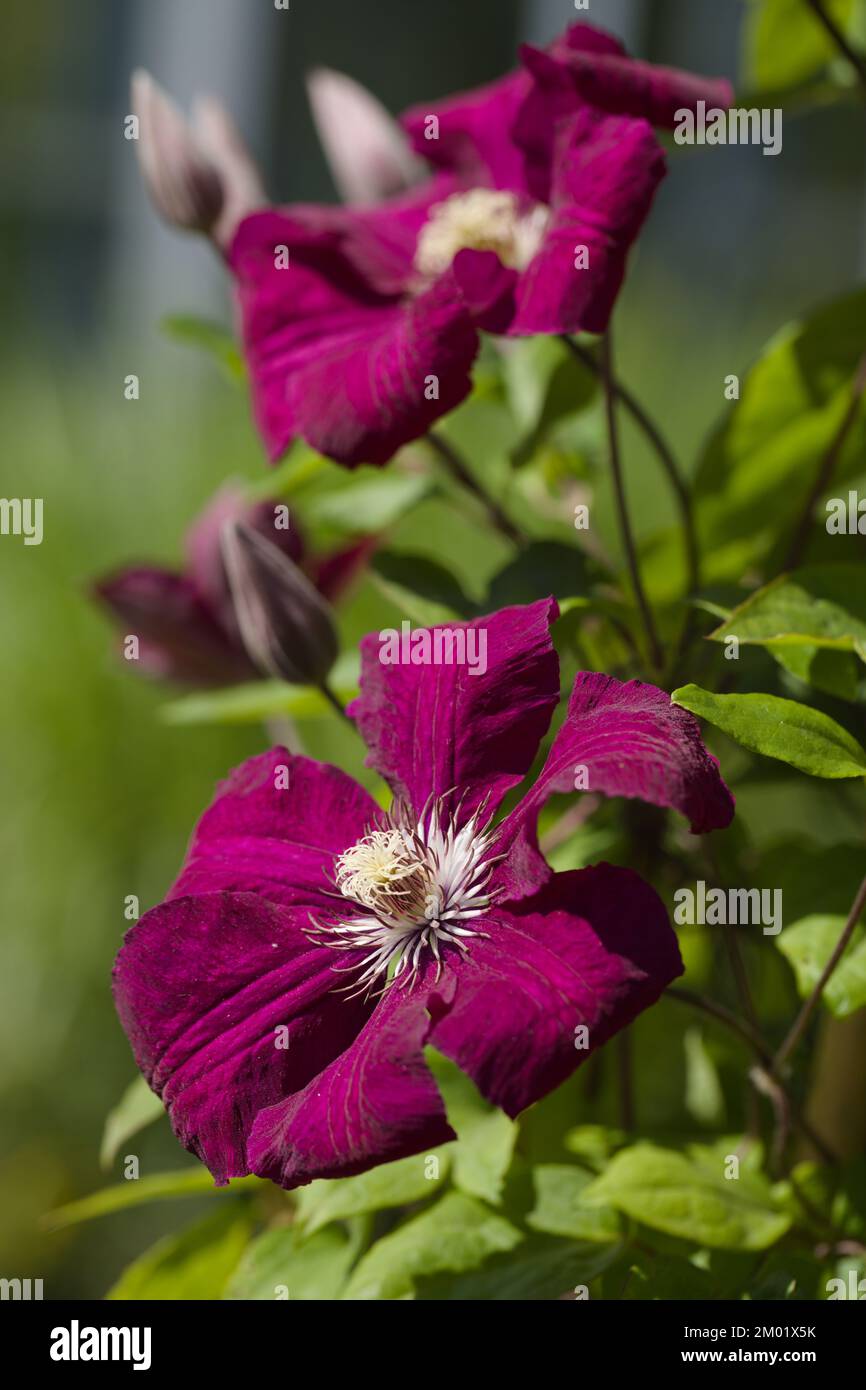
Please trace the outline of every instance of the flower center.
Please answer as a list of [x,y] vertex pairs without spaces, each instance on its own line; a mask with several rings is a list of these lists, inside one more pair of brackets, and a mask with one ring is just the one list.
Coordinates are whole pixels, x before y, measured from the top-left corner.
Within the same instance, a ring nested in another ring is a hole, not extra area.
[[314,923],[317,944],[348,950],[364,950],[358,992],[363,992],[380,982],[383,989],[395,982],[411,985],[428,952],[441,970],[443,947],[451,945],[465,952],[467,939],[483,934],[466,924],[484,914],[490,904],[489,879],[498,857],[490,854],[493,837],[481,823],[482,806],[459,829],[454,818],[443,813],[441,799],[426,807],[416,824],[399,814],[368,833],[336,860],[335,881],[340,894],[357,909],[350,918]]
[[539,205],[524,214],[515,195],[510,192],[479,188],[465,193],[455,194],[431,208],[430,216],[419,233],[414,262],[416,270],[426,279],[432,279],[447,270],[460,249],[472,249],[495,252],[506,267],[524,270],[538,250],[549,215],[547,209]]

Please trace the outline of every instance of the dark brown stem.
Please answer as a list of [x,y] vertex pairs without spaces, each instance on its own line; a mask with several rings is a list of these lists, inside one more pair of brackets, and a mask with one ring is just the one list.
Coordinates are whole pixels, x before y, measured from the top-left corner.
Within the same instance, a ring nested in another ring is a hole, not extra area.
[[432,431],[425,437],[455,479],[466,489],[472,493],[485,509],[493,525],[513,544],[523,548],[527,543],[527,537],[509,518],[496,500],[489,495],[470,471],[456,450],[442,435]]
[[815,507],[832,479],[839,456],[857,416],[861,399],[866,389],[866,352],[860,359],[855,375],[850,400],[844,417],[829,447],[822,458],[796,532],[787,555],[784,568],[788,570],[794,569],[799,565],[807,544]]
[[323,696],[334,709],[340,717],[354,729],[355,727],[354,723],[349,717],[343,704],[325,678],[318,687]]
[[642,617],[647,639],[651,663],[658,672],[662,666],[662,653],[651,609],[642,582],[634,537],[629,516],[620,456],[616,418],[616,399],[613,374],[611,333],[610,328],[602,341],[602,370],[611,467],[621,536],[633,589]]
[[824,989],[846,950],[866,904],[866,877],[857,892],[846,922],[835,947],[811,993],[803,1005],[789,1032],[775,1055],[772,1066],[773,1073],[777,1078],[801,1040],[820,1001]]
[[[631,416],[652,446],[670,481],[681,515],[685,543],[689,588],[693,591],[700,587],[700,569],[699,552],[690,492],[671,449],[657,426],[631,391],[618,380],[613,381],[614,394]],[[569,337],[561,334],[561,340],[576,359],[601,379],[603,368],[593,353]]]
[[824,8],[823,0],[805,0],[816,19],[820,23],[855,71],[862,89],[862,94],[866,97],[866,57],[855,50],[844,33],[835,20]]

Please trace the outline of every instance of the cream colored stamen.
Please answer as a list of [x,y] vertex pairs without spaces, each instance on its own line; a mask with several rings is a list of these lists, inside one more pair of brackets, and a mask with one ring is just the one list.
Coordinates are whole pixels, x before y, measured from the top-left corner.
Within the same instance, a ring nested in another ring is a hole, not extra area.
[[548,210],[538,205],[527,213],[522,213],[515,195],[508,192],[480,188],[452,196],[431,208],[430,217],[419,233],[415,257],[415,268],[424,279],[432,279],[447,270],[460,249],[472,249],[495,252],[506,267],[523,270],[537,252],[548,218]]

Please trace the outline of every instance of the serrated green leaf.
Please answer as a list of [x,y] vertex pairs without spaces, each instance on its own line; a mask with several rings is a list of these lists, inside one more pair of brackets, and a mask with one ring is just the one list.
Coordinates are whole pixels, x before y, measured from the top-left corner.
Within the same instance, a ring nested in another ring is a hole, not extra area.
[[203,1166],[190,1169],[153,1175],[145,1178],[133,1179],[105,1188],[47,1214],[43,1223],[46,1229],[56,1230],[119,1211],[157,1200],[180,1198],[204,1194],[225,1195],[267,1186],[264,1180],[254,1177],[238,1178],[225,1187],[217,1187],[210,1173]]
[[712,1248],[754,1251],[768,1247],[780,1239],[791,1223],[789,1214],[774,1207],[770,1188],[757,1174],[746,1170],[736,1179],[725,1179],[722,1162],[713,1163],[641,1142],[615,1155],[603,1175],[585,1189],[582,1200],[612,1206],[653,1229]]
[[302,1238],[297,1230],[283,1226],[266,1232],[247,1246],[222,1295],[226,1301],[330,1301],[339,1297],[356,1252],[357,1243],[345,1229],[336,1227],[321,1231],[310,1238]]
[[[316,1180],[298,1193],[297,1220],[306,1234],[310,1235],[331,1222],[359,1215],[420,1202],[432,1196],[444,1182],[449,1169],[449,1154],[441,1148],[432,1155],[420,1154],[378,1166],[362,1174],[342,1179]],[[428,1163],[431,1156],[437,1160],[435,1164]]]
[[672,701],[712,724],[750,751],[785,762],[812,776],[835,779],[866,775],[866,753],[857,741],[835,721],[822,712],[797,702],[766,694],[715,694],[692,684],[672,692]]
[[249,1240],[254,1220],[245,1204],[232,1201],[225,1204],[183,1232],[163,1238],[130,1265],[105,1296],[110,1300],[182,1301],[219,1299]]
[[166,1113],[162,1101],[150,1088],[142,1076],[137,1076],[125,1090],[120,1100],[106,1118],[100,1152],[100,1163],[103,1169],[110,1167],[122,1144]]
[[536,1231],[590,1242],[607,1243],[619,1240],[622,1234],[622,1221],[613,1209],[597,1205],[586,1205],[583,1201],[583,1192],[595,1180],[591,1173],[574,1165],[537,1165],[531,1172],[536,1201],[526,1221]]
[[[794,969],[798,991],[803,998],[808,997],[817,983],[844,929],[846,917],[833,914],[815,914],[801,919],[784,929],[776,939],[776,945]],[[825,986],[822,998],[835,1017],[844,1018],[866,1005],[866,931],[858,924],[841,960]]]
[[479,1201],[461,1193],[447,1194],[430,1208],[375,1243],[355,1268],[343,1296],[347,1300],[403,1300],[414,1298],[414,1282],[417,1278],[447,1272],[459,1273],[476,1268],[494,1253],[513,1249],[523,1238],[518,1230]]

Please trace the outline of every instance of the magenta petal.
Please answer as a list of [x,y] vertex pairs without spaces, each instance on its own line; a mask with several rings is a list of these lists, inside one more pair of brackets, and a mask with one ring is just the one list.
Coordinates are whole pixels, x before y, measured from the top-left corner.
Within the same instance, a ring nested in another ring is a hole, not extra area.
[[368,761],[389,783],[395,794],[419,812],[429,798],[457,790],[457,796],[466,793],[462,813],[467,816],[487,796],[490,814],[507,791],[527,773],[559,698],[558,661],[548,629],[559,610],[554,599],[546,599],[527,606],[508,608],[469,623],[448,624],[450,632],[473,629],[486,640],[486,671],[472,675],[469,665],[438,665],[384,664],[379,658],[384,649],[378,633],[362,639],[361,695],[348,709],[370,750]]
[[218,787],[215,799],[196,827],[183,869],[169,897],[222,890],[253,892],[280,904],[305,906],[316,914],[326,912],[332,904],[334,858],[361,838],[380,811],[375,802],[351,777],[334,767],[276,748],[243,763]]
[[[355,214],[350,236],[344,226],[308,227],[299,211],[294,218],[271,212],[246,219],[232,247],[232,265],[238,279],[246,351],[251,371],[255,414],[272,458],[278,458],[295,436],[301,436],[315,449],[349,466],[386,463],[399,447],[424,434],[435,420],[458,404],[471,390],[470,369],[478,349],[478,335],[453,273],[445,274],[422,293],[404,298],[378,290],[369,273],[370,249],[384,246],[366,227],[363,214]],[[288,247],[289,267],[275,266],[275,246]]]
[[[512,334],[604,332],[625,274],[627,252],[637,237],[665,171],[665,156],[648,123],[606,115],[588,108],[559,124],[553,156],[552,213],[542,246],[518,282]],[[584,247],[588,265],[575,265],[579,249]]]
[[150,911],[128,932],[114,971],[114,998],[138,1065],[167,1108],[178,1139],[207,1165],[218,1184],[248,1172],[247,1141],[257,1112],[300,1089],[347,1046],[365,1022],[370,1007],[334,991],[345,978],[333,972],[333,953],[309,943],[299,915],[249,894],[212,893],[168,902]]
[[519,897],[550,875],[534,846],[538,811],[553,792],[578,794],[576,786],[594,793],[640,799],[648,803],[677,810],[689,820],[693,834],[727,827],[734,814],[734,799],[720,775],[718,762],[705,748],[697,718],[675,705],[665,691],[637,680],[623,683],[610,676],[582,672],[575,680],[565,720],[557,734],[537,782],[501,825],[499,848],[512,847],[509,857],[503,864],[498,878],[507,896]]
[[430,1149],[456,1137],[446,1119],[445,1108],[422,1052],[430,1031],[426,991],[406,992],[397,986],[389,989],[354,1042],[301,1092],[259,1114],[254,1125],[248,1154],[253,1171],[289,1189],[318,1178],[350,1176],[378,1164]]
[[[430,1034],[430,1041],[470,1075],[484,1096],[513,1116],[560,1084],[598,1047],[652,1003],[683,969],[675,935],[662,902],[654,890],[632,871],[603,864],[583,870],[555,875],[541,893],[525,901],[517,912],[495,909],[480,925],[489,935],[469,942],[466,955],[447,964],[448,989],[454,993]],[[576,1031],[583,1024],[589,1032],[585,1042]]]
[[94,585],[94,592],[121,625],[123,636],[134,635],[139,638],[139,658],[129,664],[152,676],[195,685],[225,685],[251,679],[256,673],[244,650],[217,619],[189,578],[151,566],[139,566],[116,572]]
[[[531,80],[525,72],[517,71],[489,85],[442,100],[414,106],[401,117],[401,123],[408,134],[416,152],[433,164],[457,172],[466,182],[521,192],[525,190],[522,155],[511,139],[511,126],[522,103],[530,90]],[[438,126],[431,123],[430,116],[437,118]]]
[[387,463],[402,446],[424,435],[440,417],[455,408],[471,391],[470,371],[480,343],[472,318],[457,289],[451,272],[434,282],[426,291],[392,308],[361,314],[338,336],[311,339],[299,356],[297,369],[286,378],[286,397],[294,431],[320,452],[350,466]]
[[677,112],[686,109],[694,111],[699,101],[705,102],[707,107],[726,110],[734,101],[733,88],[727,79],[709,78],[681,70],[659,66],[630,58],[623,54],[594,54],[572,49],[566,54],[559,48],[556,55],[567,65],[577,92],[583,100],[610,112],[644,118],[654,126],[671,129],[675,126]]

